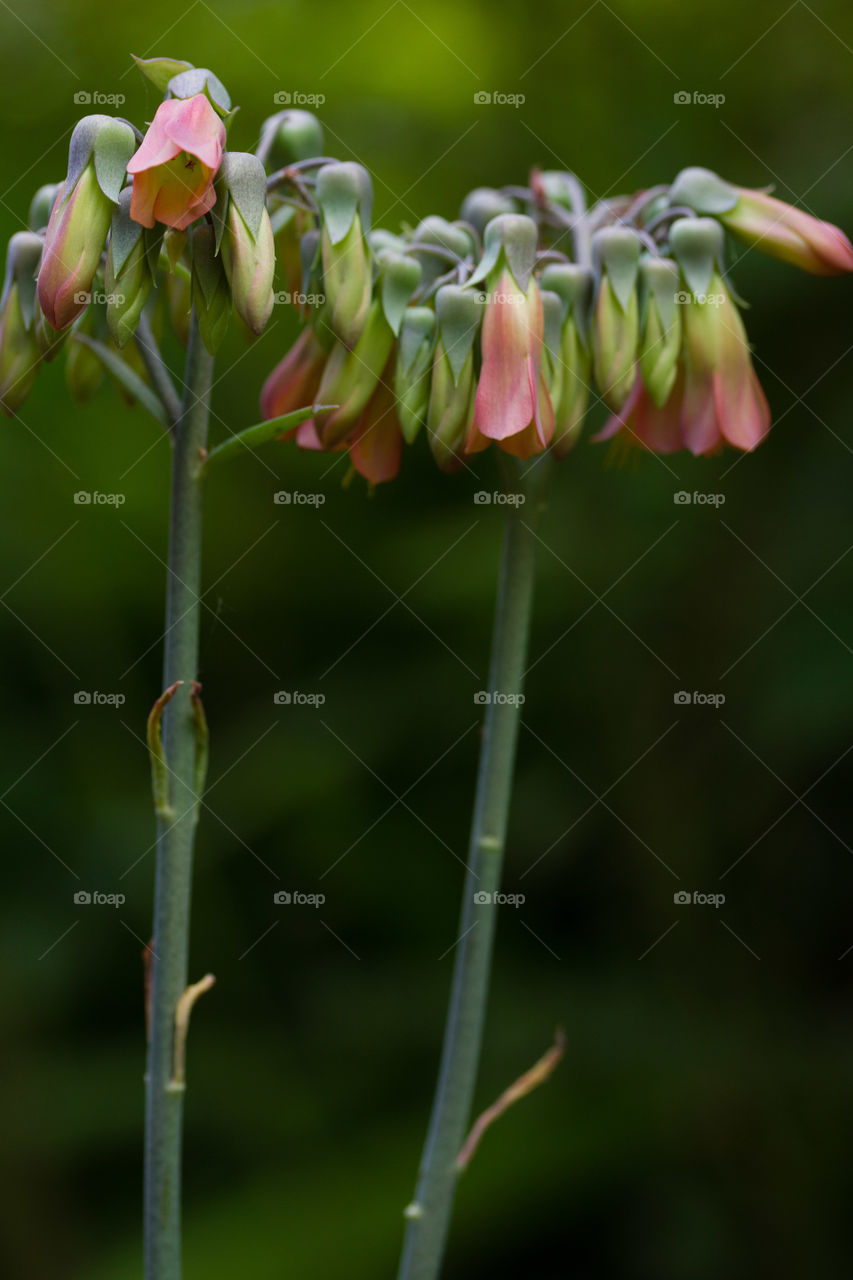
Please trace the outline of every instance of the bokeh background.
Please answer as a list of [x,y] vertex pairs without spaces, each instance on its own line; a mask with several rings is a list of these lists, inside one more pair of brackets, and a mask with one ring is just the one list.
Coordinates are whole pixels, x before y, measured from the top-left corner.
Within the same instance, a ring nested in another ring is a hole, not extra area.
[[[853,956],[853,865],[849,816],[853,630],[851,363],[853,282],[814,279],[746,252],[735,271],[776,429],[754,458],[640,460],[625,468],[587,440],[559,470],[545,528],[505,887],[527,901],[502,913],[478,1104],[485,1106],[565,1028],[568,1052],[555,1077],[490,1130],[460,1190],[446,1278],[592,1276],[628,1280],[849,1274]],[[472,498],[497,483],[490,456],[476,459],[479,478],[439,476],[420,440],[397,483],[368,498],[361,483],[342,488],[343,467],[281,445],[212,477],[208,491],[202,676],[212,735],[211,787],[198,838],[191,973],[216,972],[217,987],[196,1009],[190,1040],[186,1146],[186,1280],[376,1280],[393,1274],[431,1097],[449,976],[474,771],[497,563],[501,512]],[[853,230],[853,15],[843,1],[697,5],[645,0],[521,6],[500,0],[251,3],[12,3],[0,9],[1,233],[18,230],[36,185],[61,178],[79,91],[125,94],[121,111],[142,124],[157,103],[128,56],[166,54],[215,68],[241,106],[231,144],[249,149],[277,91],[320,95],[329,153],[366,162],[375,176],[377,220],[392,226],[437,211],[452,217],[471,185],[521,181],[532,164],[573,167],[596,196],[668,181],[687,163],[707,164],[742,185],[776,184],[776,193]],[[154,857],[143,722],[159,686],[169,450],[150,421],[107,384],[87,410],[70,405],[60,360],[44,371],[18,420],[3,424],[0,559],[2,934],[4,1274],[28,1279],[125,1280],[138,1276],[143,1052],[141,945],[149,932]],[[219,363],[214,438],[256,420],[259,383],[297,331],[280,307],[264,337],[250,347],[234,328]],[[274,906],[279,889],[326,894],[321,909]],[[75,905],[78,889],[125,894],[121,908]],[[122,507],[73,505],[76,490],[124,494]],[[322,493],[322,508],[274,504],[277,490]],[[323,707],[276,705],[278,689],[324,695]],[[122,694],[123,706],[74,705],[77,690]],[[675,891],[725,894],[723,906],[676,905]],[[525,95],[523,106],[476,105],[482,91]],[[678,690],[725,696],[722,706],[676,704]],[[723,495],[719,505],[675,503],[676,491]],[[675,102],[676,93],[724,94],[724,103]]]

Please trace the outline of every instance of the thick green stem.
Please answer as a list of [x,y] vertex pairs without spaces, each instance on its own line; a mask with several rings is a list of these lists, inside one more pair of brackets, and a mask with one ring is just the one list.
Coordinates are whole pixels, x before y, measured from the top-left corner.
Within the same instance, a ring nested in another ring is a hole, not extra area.
[[544,487],[551,460],[543,457],[528,472],[522,483],[513,472],[507,486],[507,497],[525,496],[525,503],[507,503],[498,595],[494,625],[488,694],[459,930],[438,1082],[414,1199],[406,1211],[407,1224],[398,1280],[436,1280],[440,1273],[458,1175],[456,1163],[468,1129],[483,1033],[497,911],[494,896],[499,891],[519,727],[533,597],[536,525],[544,505]]
[[163,711],[162,740],[168,779],[168,802],[157,805],[158,840],[151,967],[148,1060],[146,1081],[145,1188],[145,1280],[181,1280],[180,1194],[183,1081],[174,1081],[175,1016],[178,1003],[187,986],[192,858],[199,799],[195,789],[196,753],[196,718],[191,696],[198,661],[202,504],[201,468],[207,437],[212,360],[201,342],[197,322],[193,319],[180,417],[174,431],[163,688],[182,682]]

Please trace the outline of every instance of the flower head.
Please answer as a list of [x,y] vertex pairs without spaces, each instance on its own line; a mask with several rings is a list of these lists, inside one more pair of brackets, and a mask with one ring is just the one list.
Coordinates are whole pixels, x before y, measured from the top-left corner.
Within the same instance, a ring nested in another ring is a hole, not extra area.
[[127,165],[127,172],[134,175],[131,217],[150,229],[158,221],[181,231],[211,209],[217,200],[212,180],[220,167],[225,140],[225,127],[205,94],[200,93],[186,99],[168,99],[160,105],[142,143]]

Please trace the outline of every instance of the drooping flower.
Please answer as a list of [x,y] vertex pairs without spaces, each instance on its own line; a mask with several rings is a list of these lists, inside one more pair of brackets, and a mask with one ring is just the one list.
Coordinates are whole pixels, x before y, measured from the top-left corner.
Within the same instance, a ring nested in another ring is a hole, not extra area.
[[358,426],[349,444],[349,458],[355,470],[372,484],[384,483],[395,478],[399,471],[402,458],[403,437],[397,413],[394,393],[391,384],[393,377],[393,366],[389,364],[379,381],[359,421]]
[[130,188],[125,188],[120,194],[119,203],[113,213],[104,277],[107,300],[107,319],[110,332],[117,346],[123,348],[137,330],[142,311],[153,284],[151,261],[152,251],[159,250],[152,234],[129,217],[129,207],[132,197]]
[[690,167],[679,173],[669,193],[672,205],[685,205],[699,213],[715,215],[734,236],[762,252],[790,263],[813,274],[834,275],[853,270],[853,245],[840,229],[762,191],[733,186],[708,169]]
[[157,221],[181,231],[211,209],[216,201],[213,180],[220,166],[225,142],[225,127],[204,92],[185,99],[168,99],[160,105],[141,144],[127,165],[127,172],[134,175],[131,217],[146,227],[152,228]]
[[463,465],[462,456],[471,431],[474,418],[477,383],[474,360],[475,341],[480,331],[483,309],[481,295],[473,290],[448,283],[437,290],[435,301],[437,337],[431,360],[426,424],[429,444],[434,460],[442,470],[451,473]]
[[221,244],[221,258],[231,291],[234,308],[252,333],[260,334],[268,321],[274,303],[273,284],[275,265],[275,252],[273,232],[266,206],[266,180],[262,164],[257,157],[249,153],[228,152],[224,157],[217,185],[221,187],[228,208],[218,207],[219,217],[225,216]]
[[683,341],[676,382],[667,400],[660,408],[639,376],[623,409],[612,416],[596,439],[606,440],[624,431],[639,444],[657,453],[671,453],[685,448],[695,455],[715,454],[726,444],[752,452],[768,434],[771,413],[751,360],[746,334],[739,312],[721,277],[713,274],[707,296],[695,296],[683,307]]
[[485,257],[480,269],[486,276],[489,288],[481,336],[482,366],[477,385],[475,415],[466,446],[466,452],[478,452],[494,439],[503,450],[523,459],[547,449],[554,433],[554,412],[545,379],[543,362],[544,320],[540,289],[533,275],[537,237],[536,225],[524,215],[504,214],[488,223],[484,239]]
[[315,403],[327,355],[311,327],[305,327],[287,354],[268,376],[261,391],[260,404],[262,417],[267,420],[283,416],[298,409]]
[[593,253],[598,269],[598,281],[592,320],[592,348],[595,379],[603,399],[614,411],[618,411],[626,401],[634,381],[639,333],[639,308],[636,288],[641,241],[630,227],[615,226],[600,229],[593,237]]
[[[591,357],[589,338],[589,307],[593,292],[593,272],[577,263],[547,265],[541,276],[542,291],[554,293],[562,303],[561,329],[559,342],[550,358],[553,374],[552,399],[554,404],[555,426],[552,450],[557,458],[565,457],[578,440],[590,393]],[[546,340],[549,328],[546,323]]]
[[677,304],[679,285],[679,265],[671,259],[646,255],[641,259],[639,271],[641,315],[639,349],[639,363],[644,383],[657,407],[662,407],[669,397],[677,376],[677,365],[681,344],[681,309]]
[[0,305],[0,407],[9,417],[17,412],[32,387],[41,355],[35,334],[34,313],[36,303],[34,273],[41,254],[41,238],[32,232],[18,232],[13,235],[8,246],[5,278]]
[[44,250],[38,276],[38,294],[41,310],[48,325],[55,330],[66,329],[88,305],[93,281],[98,268],[135,139],[131,127],[123,121],[94,114],[79,121],[71,137],[67,175],[53,202],[45,234]]
[[327,322],[342,343],[351,348],[355,347],[366,325],[371,302],[372,274],[370,251],[366,235],[369,229],[373,195],[371,178],[364,167],[351,161],[324,165],[318,173],[315,195],[322,221],[320,243]]

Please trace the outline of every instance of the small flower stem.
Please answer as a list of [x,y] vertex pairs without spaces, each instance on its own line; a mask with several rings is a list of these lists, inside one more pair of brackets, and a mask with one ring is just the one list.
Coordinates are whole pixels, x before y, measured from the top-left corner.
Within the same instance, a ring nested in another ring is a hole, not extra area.
[[523,476],[507,461],[507,497],[524,496],[524,504],[507,502],[488,691],[491,697],[486,710],[454,968],[438,1082],[414,1199],[406,1211],[407,1223],[398,1280],[437,1280],[442,1263],[458,1175],[457,1160],[467,1134],[483,1034],[497,910],[491,898],[499,891],[519,727],[533,597],[536,528],[543,509],[551,458],[543,457],[533,464],[525,463]]
[[168,774],[169,804],[158,806],[157,828],[158,836],[151,970],[150,1029],[146,1083],[145,1180],[145,1280],[181,1280],[180,1202],[182,1127],[184,1086],[182,1078],[175,1079],[176,1016],[187,982],[192,857],[199,802],[196,790],[197,719],[191,695],[198,665],[202,504],[201,465],[207,438],[213,360],[201,342],[197,321],[193,316],[181,410],[173,435],[172,487],[165,633],[164,688],[168,690],[181,681],[162,711],[162,754]]
[[135,339],[142,360],[154,388],[163,403],[169,423],[170,430],[174,431],[182,410],[181,401],[165,363],[147,317],[143,313],[139,321]]

